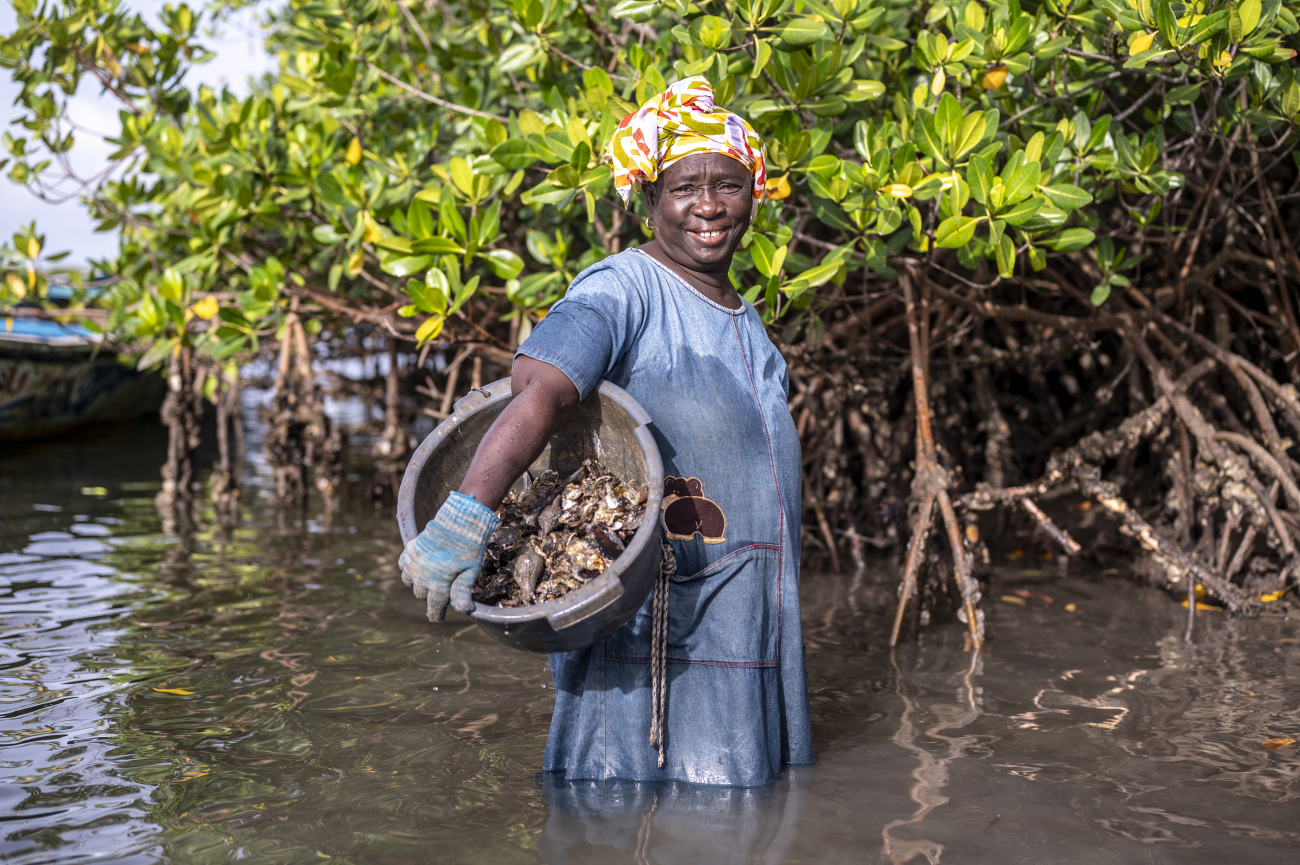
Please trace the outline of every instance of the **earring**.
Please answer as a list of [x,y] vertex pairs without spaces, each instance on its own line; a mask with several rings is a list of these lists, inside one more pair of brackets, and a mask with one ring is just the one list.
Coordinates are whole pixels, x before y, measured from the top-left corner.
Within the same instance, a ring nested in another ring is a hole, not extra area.
[[643,221],[645,228],[649,231],[654,232],[654,227],[651,219],[648,215]]

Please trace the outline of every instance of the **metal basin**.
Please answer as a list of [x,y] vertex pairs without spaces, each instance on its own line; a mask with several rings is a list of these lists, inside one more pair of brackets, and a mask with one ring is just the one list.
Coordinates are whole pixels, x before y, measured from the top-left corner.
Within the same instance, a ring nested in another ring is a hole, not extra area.
[[[587,458],[596,458],[624,479],[649,485],[646,519],[628,547],[602,575],[559,599],[520,608],[495,607],[477,603],[470,617],[489,634],[507,645],[532,652],[559,652],[584,648],[611,634],[631,618],[650,593],[663,556],[656,518],[662,501],[663,471],[660,454],[648,427],[651,417],[623,389],[604,381],[594,393],[581,403],[567,424],[556,433],[529,471],[534,475],[551,468],[565,478]],[[433,517],[448,495],[462,483],[473,455],[486,432],[511,399],[510,379],[502,379],[457,401],[454,412],[427,437],[410,460],[400,487],[397,510],[403,544],[414,538]]]

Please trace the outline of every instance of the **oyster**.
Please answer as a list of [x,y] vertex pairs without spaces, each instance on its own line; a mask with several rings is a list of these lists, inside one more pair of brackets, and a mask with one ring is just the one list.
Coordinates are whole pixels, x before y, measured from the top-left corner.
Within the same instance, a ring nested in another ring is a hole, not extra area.
[[473,591],[473,599],[481,603],[515,607],[552,600],[580,587],[604,572],[629,544],[643,520],[648,488],[622,480],[598,462],[590,459],[564,481],[550,469],[533,478],[523,491],[508,493],[499,510],[501,524],[489,539],[483,566]]

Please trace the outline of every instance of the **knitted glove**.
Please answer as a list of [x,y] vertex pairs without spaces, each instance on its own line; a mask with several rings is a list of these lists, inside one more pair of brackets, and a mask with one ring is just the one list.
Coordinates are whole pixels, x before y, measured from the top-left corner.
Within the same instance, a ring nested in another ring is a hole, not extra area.
[[420,534],[408,543],[399,559],[402,581],[412,588],[416,597],[427,601],[427,616],[430,622],[443,622],[449,598],[452,606],[460,612],[472,612],[474,605],[470,595],[481,567],[488,538],[499,524],[499,517],[471,496],[453,491],[433,519]]

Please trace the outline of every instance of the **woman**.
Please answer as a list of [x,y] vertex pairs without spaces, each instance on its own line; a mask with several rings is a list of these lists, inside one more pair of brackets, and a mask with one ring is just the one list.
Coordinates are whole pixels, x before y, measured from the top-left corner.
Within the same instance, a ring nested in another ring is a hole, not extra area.
[[754,785],[775,780],[784,764],[810,763],[812,754],[798,596],[802,456],[787,404],[787,366],[767,336],[758,313],[733,290],[726,275],[734,253],[762,202],[766,150],[746,121],[714,105],[707,79],[693,78],[674,84],[622,121],[607,155],[624,203],[639,188],[647,200],[655,241],[608,258],[582,272],[518,351],[511,380],[514,398],[485,436],[459,489],[400,557],[404,581],[428,602],[430,620],[441,621],[448,601],[459,611],[472,610],[470,595],[501,498],[579,403],[605,378],[625,389],[649,412],[665,469],[664,507],[659,518],[678,565],[667,594],[667,695],[662,734],[650,743],[658,719],[652,670],[653,596],[619,631],[588,649],[550,656],[557,697],[543,768],[576,779],[678,780],[705,784]]

